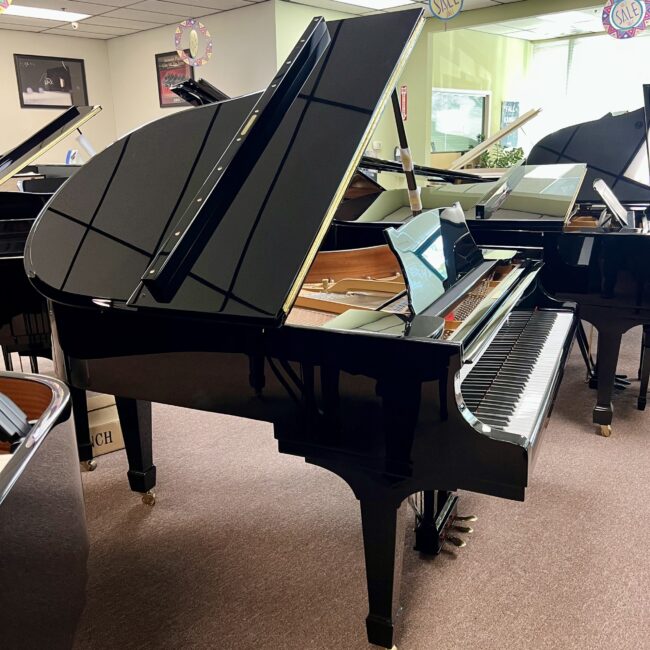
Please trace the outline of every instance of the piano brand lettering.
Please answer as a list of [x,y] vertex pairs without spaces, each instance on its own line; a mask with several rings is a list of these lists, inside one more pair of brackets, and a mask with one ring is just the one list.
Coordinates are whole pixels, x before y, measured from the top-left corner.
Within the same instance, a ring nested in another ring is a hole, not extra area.
[[620,39],[628,39],[633,37],[645,30],[650,22],[650,4],[644,0],[609,0],[603,9],[602,18],[603,25],[607,31],[612,37]]
[[429,0],[429,4],[430,10],[433,16],[439,19],[447,21],[458,15],[462,9],[464,0]]
[[99,447],[105,445],[112,444],[113,440],[112,431],[110,430],[106,430],[98,433],[92,436],[91,440],[93,447]]

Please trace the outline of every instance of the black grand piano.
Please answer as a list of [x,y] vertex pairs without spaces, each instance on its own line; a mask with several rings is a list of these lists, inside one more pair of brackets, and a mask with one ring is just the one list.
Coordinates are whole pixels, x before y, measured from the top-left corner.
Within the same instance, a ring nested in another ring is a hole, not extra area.
[[[3,283],[0,298],[0,341],[6,370],[13,370],[11,353],[29,357],[32,372],[38,372],[37,357],[51,357],[51,333],[46,302],[33,288],[27,279],[24,268],[23,255],[27,235],[37,216],[52,195],[74,172],[78,171],[79,166],[43,165],[36,162],[45,152],[68,136],[101,111],[100,106],[81,106],[68,109],[16,147],[0,157],[0,223],[0,279]],[[80,456],[89,468],[95,467],[88,433],[80,444]],[[81,432],[85,419],[85,409],[83,402],[75,411],[75,420]],[[32,173],[18,180],[17,175],[27,170]],[[23,191],[19,191],[18,182],[22,184]]]
[[[524,166],[514,168],[494,183],[469,182],[465,179],[443,182],[435,176],[438,170],[414,166],[414,173],[430,180],[420,189],[422,206],[432,209],[459,201],[465,211],[471,233],[480,246],[539,248],[545,262],[540,279],[545,291],[558,300],[577,303],[580,316],[598,329],[598,364],[594,366],[582,327],[577,330],[593,387],[599,389],[593,419],[603,435],[610,435],[613,416],[612,395],[616,379],[616,367],[622,334],[635,325],[650,325],[650,300],[645,259],[650,252],[650,239],[644,216],[650,203],[650,181],[648,177],[648,128],[642,109],[619,115],[608,115],[600,120],[570,127],[548,136],[534,147]],[[395,164],[365,159],[356,185],[348,188],[346,199],[339,209],[335,224],[328,234],[327,246],[336,250],[380,243],[386,226],[397,226],[413,216],[407,188],[385,191],[380,182],[363,175],[364,170],[396,175],[399,171]],[[616,206],[606,204],[601,194],[593,186],[598,179],[611,188],[626,214],[616,216]],[[640,371],[641,385],[639,408],[644,408],[650,370],[650,354],[644,354]],[[650,87],[645,88],[646,113],[650,113]],[[650,345],[650,336],[645,329],[644,350]]]
[[[474,242],[459,205],[424,212],[398,229],[388,229],[384,244],[355,251],[318,251],[339,203],[425,20],[417,10],[328,22],[315,18],[265,92],[177,113],[133,131],[90,161],[56,194],[31,231],[25,254],[26,271],[36,288],[51,301],[57,372],[73,387],[115,394],[123,421],[132,489],[143,493],[155,485],[148,402],[155,401],[272,422],[280,453],[295,454],[344,478],[360,501],[369,598],[368,639],[386,648],[394,646],[406,499],[425,491],[419,543],[427,547],[427,527],[437,541],[442,522],[453,523],[454,500],[443,496],[460,488],[515,500],[523,500],[573,336],[576,315],[539,295],[536,282],[543,265],[524,251],[481,251]],[[179,444],[193,445],[190,431],[179,433]],[[313,151],[320,151],[320,165],[313,164]]]

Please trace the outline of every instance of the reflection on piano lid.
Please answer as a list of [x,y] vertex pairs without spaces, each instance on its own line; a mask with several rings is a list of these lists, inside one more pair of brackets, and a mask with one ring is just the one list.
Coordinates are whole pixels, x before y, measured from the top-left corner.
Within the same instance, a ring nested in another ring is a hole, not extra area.
[[56,118],[13,149],[0,157],[0,185],[32,162],[101,111],[101,106],[76,106],[68,109]]
[[204,79],[197,80],[189,79],[170,87],[170,90],[190,104],[194,106],[201,106],[230,99],[229,96]]

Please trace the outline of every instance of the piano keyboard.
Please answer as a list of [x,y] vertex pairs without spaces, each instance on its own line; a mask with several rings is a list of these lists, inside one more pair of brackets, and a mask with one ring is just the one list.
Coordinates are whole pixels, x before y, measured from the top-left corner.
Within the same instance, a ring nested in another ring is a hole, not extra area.
[[558,367],[573,320],[572,314],[565,312],[536,311],[532,312],[513,312],[487,349],[462,382],[461,389],[466,406],[483,423],[495,429],[531,438],[539,428],[540,420],[545,414],[544,404],[550,403],[550,394],[557,376]]

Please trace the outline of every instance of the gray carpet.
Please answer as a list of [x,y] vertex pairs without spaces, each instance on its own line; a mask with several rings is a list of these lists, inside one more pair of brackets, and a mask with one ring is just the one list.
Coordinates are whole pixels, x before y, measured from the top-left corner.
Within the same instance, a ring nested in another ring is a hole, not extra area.
[[[123,451],[100,458],[97,471],[83,475],[91,541],[88,600],[76,648],[350,649],[365,649],[366,595],[358,504],[345,484],[332,474],[277,453],[271,427],[227,417],[154,405],[155,455],[159,474],[156,507],[146,507],[127,489]],[[650,648],[650,505],[650,414],[635,411],[638,382],[617,398],[614,434],[608,440],[594,434],[590,415],[595,396],[584,384],[584,370],[576,348],[570,361],[525,504],[463,493],[461,511],[480,516],[467,547],[430,561],[407,549],[402,588],[404,614],[397,644],[400,650],[507,649],[616,650]],[[619,370],[636,376],[640,336],[637,330],[626,337]]]

